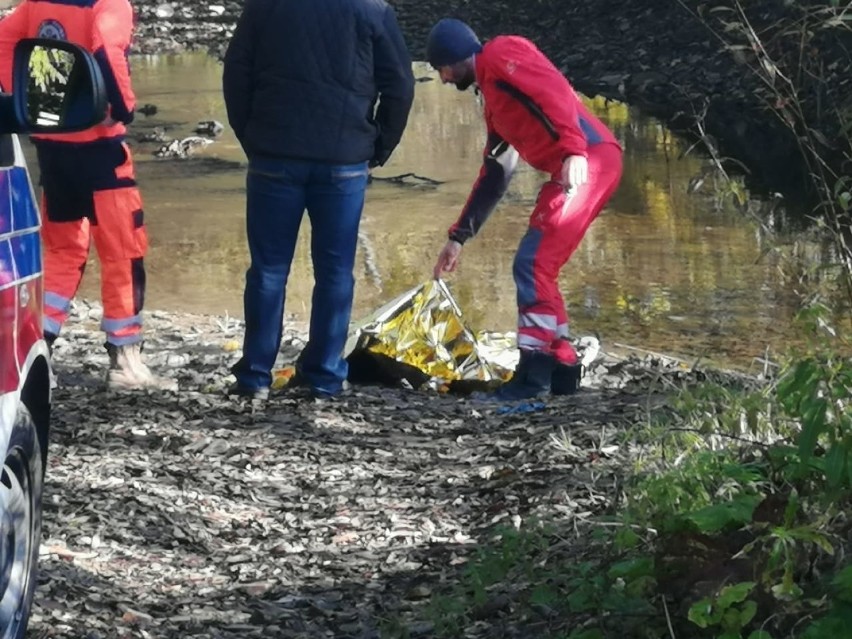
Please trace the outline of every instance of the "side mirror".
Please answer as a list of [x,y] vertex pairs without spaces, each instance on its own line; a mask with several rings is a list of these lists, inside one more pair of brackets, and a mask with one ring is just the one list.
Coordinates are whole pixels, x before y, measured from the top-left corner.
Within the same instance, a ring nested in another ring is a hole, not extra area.
[[69,42],[52,39],[23,39],[17,44],[14,52],[13,75],[13,84],[16,118],[20,132],[36,133],[62,133],[84,130],[104,120],[106,116],[107,100],[104,80],[93,56],[82,48]]

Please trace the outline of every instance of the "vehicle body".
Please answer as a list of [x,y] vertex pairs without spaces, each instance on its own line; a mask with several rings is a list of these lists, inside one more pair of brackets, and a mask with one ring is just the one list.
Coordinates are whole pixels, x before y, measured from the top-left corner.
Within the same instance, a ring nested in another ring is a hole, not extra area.
[[[93,58],[80,48],[66,42],[30,39],[20,42],[15,51],[13,94],[0,94],[0,639],[19,639],[25,635],[34,590],[41,529],[41,500],[50,424],[51,371],[49,350],[42,333],[43,286],[39,210],[17,133],[65,132],[87,128],[105,116],[104,84]],[[59,60],[65,73],[38,87],[36,65],[30,66],[36,56],[41,62]]]

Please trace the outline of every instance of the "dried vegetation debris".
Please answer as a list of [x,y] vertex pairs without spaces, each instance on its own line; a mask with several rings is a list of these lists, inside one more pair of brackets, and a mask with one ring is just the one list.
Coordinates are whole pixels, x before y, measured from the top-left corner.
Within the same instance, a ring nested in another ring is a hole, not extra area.
[[[376,637],[388,616],[411,619],[411,630],[428,636],[429,623],[418,617],[418,608],[495,523],[512,524],[536,516],[582,521],[610,507],[618,492],[618,479],[634,452],[619,443],[618,433],[664,401],[660,381],[691,377],[682,367],[654,365],[652,361],[603,359],[576,397],[550,399],[542,411],[501,415],[492,406],[450,396],[379,387],[356,387],[339,400],[316,402],[284,389],[263,406],[227,398],[224,392],[242,332],[241,322],[231,319],[150,312],[146,322],[146,354],[158,373],[174,377],[181,387],[177,393],[111,393],[103,388],[103,371],[107,361],[98,327],[100,307],[79,302],[54,355],[58,375],[46,484],[41,572],[30,633],[36,637]],[[304,343],[304,334],[288,332],[281,359],[291,362]],[[485,620],[477,636],[494,636]]]

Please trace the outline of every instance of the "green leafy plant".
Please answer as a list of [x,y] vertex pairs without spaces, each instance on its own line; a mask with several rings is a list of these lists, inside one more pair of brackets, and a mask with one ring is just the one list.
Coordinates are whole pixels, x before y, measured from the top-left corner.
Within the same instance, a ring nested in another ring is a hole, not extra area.
[[723,587],[716,596],[701,599],[690,607],[688,614],[689,620],[701,628],[710,628],[717,625],[721,632],[716,639],[742,639],[742,632],[754,618],[758,608],[756,603],[748,598],[756,584],[752,582],[743,582]]
[[831,599],[831,607],[827,614],[808,625],[802,634],[800,639],[819,639],[846,636],[852,624],[852,566],[846,566],[837,572],[832,579],[828,593]]
[[[780,403],[789,418],[799,424],[800,430],[797,439],[798,454],[800,463],[799,480],[816,471],[827,484],[827,499],[834,500],[843,492],[852,488],[852,405],[852,358],[837,354],[834,344],[826,345],[823,340],[809,355],[795,359],[779,380],[777,392]],[[801,320],[810,325],[814,336],[824,331],[833,332],[824,319],[826,309],[818,304],[802,313]],[[817,454],[822,459],[817,463],[813,463]]]
[[715,533],[732,526],[740,526],[750,521],[752,511],[761,498],[760,485],[766,481],[765,474],[757,463],[744,462],[727,450],[719,451],[701,450],[688,456],[677,465],[663,473],[654,471],[640,478],[628,494],[628,513],[632,521],[645,522],[663,531],[671,532],[693,527],[704,533]]

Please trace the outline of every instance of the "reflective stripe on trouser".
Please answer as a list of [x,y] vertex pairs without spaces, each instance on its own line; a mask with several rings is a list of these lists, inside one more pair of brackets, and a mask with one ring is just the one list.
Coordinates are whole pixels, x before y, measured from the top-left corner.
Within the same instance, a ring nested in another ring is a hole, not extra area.
[[[50,221],[49,213],[44,216],[42,234],[44,251],[45,305],[44,327],[46,331],[57,334],[67,318],[70,304],[78,289],[85,268],[91,238],[93,240],[101,263],[101,292],[104,311],[102,328],[107,334],[107,341],[118,346],[141,341],[141,312],[144,301],[145,275],[143,260],[147,247],[140,193],[135,186],[94,192],[94,220],[84,219],[58,222]],[[47,203],[43,201],[43,207],[47,212]]]
[[578,359],[576,353],[568,341],[568,316],[558,284],[559,271],[573,254],[590,225],[615,191],[621,176],[622,166],[622,153],[616,145],[602,144],[588,148],[589,180],[568,198],[556,175],[541,188],[527,231],[520,244],[514,260],[513,273],[516,286],[519,312],[518,329],[518,345],[520,349],[552,352],[560,362],[573,363]]

